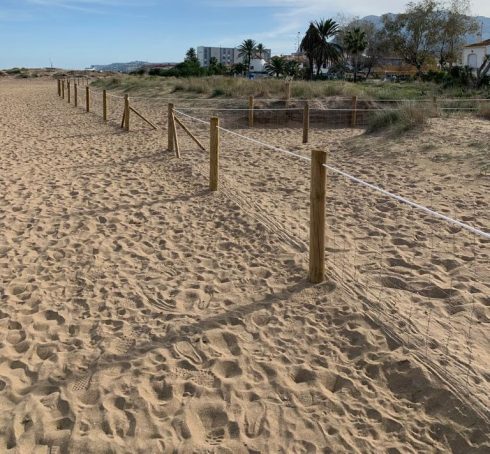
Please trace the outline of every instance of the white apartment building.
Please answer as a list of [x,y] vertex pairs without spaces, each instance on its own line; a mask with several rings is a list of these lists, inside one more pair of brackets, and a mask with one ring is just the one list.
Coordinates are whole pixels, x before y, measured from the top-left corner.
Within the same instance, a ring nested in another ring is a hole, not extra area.
[[[197,46],[197,56],[201,66],[205,67],[209,66],[210,60],[214,56],[218,62],[228,66],[239,63],[243,63],[243,58],[239,56],[239,51],[235,48],[215,47]],[[271,58],[271,49],[266,49],[261,57],[267,61]]]

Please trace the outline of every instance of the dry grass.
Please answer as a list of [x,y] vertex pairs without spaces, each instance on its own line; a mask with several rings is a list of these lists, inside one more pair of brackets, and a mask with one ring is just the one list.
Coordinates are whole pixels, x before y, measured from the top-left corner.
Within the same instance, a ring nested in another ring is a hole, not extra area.
[[374,133],[380,131],[390,130],[395,133],[401,133],[425,126],[427,123],[429,117],[432,116],[433,112],[419,107],[413,104],[403,105],[398,110],[384,110],[374,115],[370,122],[366,131],[368,133]]

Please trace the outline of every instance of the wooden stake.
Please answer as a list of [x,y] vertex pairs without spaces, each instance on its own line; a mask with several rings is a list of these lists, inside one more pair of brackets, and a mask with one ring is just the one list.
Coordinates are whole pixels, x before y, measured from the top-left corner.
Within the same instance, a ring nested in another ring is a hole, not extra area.
[[62,99],[65,99],[65,82],[63,79],[62,84]]
[[86,95],[86,112],[90,112],[90,90],[88,86],[85,87]]
[[353,96],[352,99],[352,112],[351,125],[354,129],[356,127],[357,123],[357,96]]
[[176,127],[175,114],[176,113],[172,112],[172,123],[171,121],[172,127],[172,133],[174,144],[174,148],[176,153],[176,157],[179,158],[181,157],[180,152],[180,148],[178,140],[177,132]]
[[249,96],[249,101],[248,120],[248,125],[251,129],[254,125],[254,96]]
[[144,121],[149,124],[152,128],[156,130],[157,128],[152,122],[147,119],[140,113],[135,109],[132,107],[130,107],[130,110],[134,113]]
[[125,110],[123,108],[123,114],[121,124],[121,128],[123,128],[124,127],[126,114]]
[[320,283],[324,281],[325,263],[325,223],[326,201],[326,169],[324,165],[326,162],[326,152],[322,150],[312,150],[311,171],[310,204],[310,233],[309,266],[309,278],[311,283]]
[[303,118],[303,144],[304,144],[308,143],[309,133],[310,116],[309,111],[309,105],[307,101],[304,107]]
[[124,112],[125,116],[124,120],[124,129],[129,132],[130,124],[130,111],[129,100],[129,96],[127,93],[124,97]]
[[103,121],[107,121],[107,93],[105,89],[103,91]]
[[189,130],[181,121],[179,118],[174,115],[174,119],[177,123],[191,138],[199,147],[201,150],[205,151],[205,148],[201,143]]
[[438,109],[437,98],[436,96],[433,96],[433,106],[436,117],[437,116],[439,115]]
[[212,117],[210,120],[210,191],[218,191],[219,175],[219,157],[220,149],[219,126],[219,117]]
[[174,151],[173,126],[172,124],[173,118],[174,104],[170,103],[168,105],[168,147],[168,151]]
[[58,96],[62,97],[61,96],[61,81],[59,78],[57,81]]
[[78,105],[78,86],[76,82],[74,85],[74,106],[77,107]]

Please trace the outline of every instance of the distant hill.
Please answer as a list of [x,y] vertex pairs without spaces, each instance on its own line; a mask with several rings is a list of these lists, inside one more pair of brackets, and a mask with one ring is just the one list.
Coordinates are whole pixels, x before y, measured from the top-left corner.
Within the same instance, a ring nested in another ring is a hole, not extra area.
[[[490,39],[490,18],[482,16],[476,16],[477,21],[483,25],[483,40]],[[372,22],[375,26],[380,28],[382,24],[381,16],[370,15],[362,18],[363,19]],[[468,43],[472,43],[477,41],[477,35],[472,35],[467,37]],[[387,14],[395,15],[391,13]]]
[[94,71],[111,72],[117,72],[128,73],[139,69],[145,67],[163,67],[174,66],[176,63],[152,63],[141,61],[132,61],[134,62],[122,63],[114,63],[102,65],[92,65],[89,69]]

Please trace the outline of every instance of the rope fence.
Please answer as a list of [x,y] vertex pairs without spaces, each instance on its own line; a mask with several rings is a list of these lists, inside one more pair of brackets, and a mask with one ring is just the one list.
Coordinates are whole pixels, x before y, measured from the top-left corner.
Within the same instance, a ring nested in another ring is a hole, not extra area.
[[[79,107],[101,114],[106,121],[116,121],[129,132],[134,118],[153,129],[167,129],[168,149],[181,158],[184,144],[179,137],[180,130],[208,157],[209,187],[211,191],[222,191],[240,199],[240,204],[291,246],[309,251],[309,281],[315,284],[321,284],[327,275],[361,300],[374,320],[398,342],[418,355],[421,351],[434,372],[444,370],[455,378],[451,385],[470,398],[480,413],[489,419],[490,394],[478,380],[479,371],[487,369],[485,352],[490,345],[481,344],[485,308],[489,300],[490,253],[490,232],[480,224],[485,215],[478,203],[473,204],[474,214],[460,219],[455,215],[445,214],[434,208],[415,201],[413,197],[402,196],[388,188],[390,182],[387,176],[382,184],[352,173],[328,161],[324,150],[312,150],[310,155],[273,144],[250,135],[267,115],[283,127],[283,114],[303,126],[303,143],[307,143],[310,125],[315,123],[318,115],[336,114],[345,115],[340,122],[357,127],[363,124],[365,112],[371,113],[380,109],[357,108],[357,100],[352,99],[352,108],[312,109],[307,103],[302,107],[257,108],[252,97],[245,108],[231,108],[161,105],[150,111],[155,118],[146,117],[144,100],[114,95],[85,87],[73,97],[72,86],[58,81],[58,95],[69,102],[73,99]],[[279,176],[258,182],[256,169],[270,165],[267,174]],[[240,187],[233,182],[237,166],[240,166]],[[280,164],[275,155],[293,159]],[[462,105],[462,100],[456,100],[459,109],[476,109]],[[279,220],[270,215],[271,207],[278,213]],[[440,102],[438,109],[453,109]],[[309,194],[309,203],[298,202]],[[294,204],[292,212],[285,205],[290,202]],[[271,159],[263,159],[266,153],[271,153]],[[305,161],[311,172],[305,172]],[[296,170],[290,175],[291,165]],[[462,381],[467,385],[460,390]],[[207,167],[204,158],[201,165]]]

